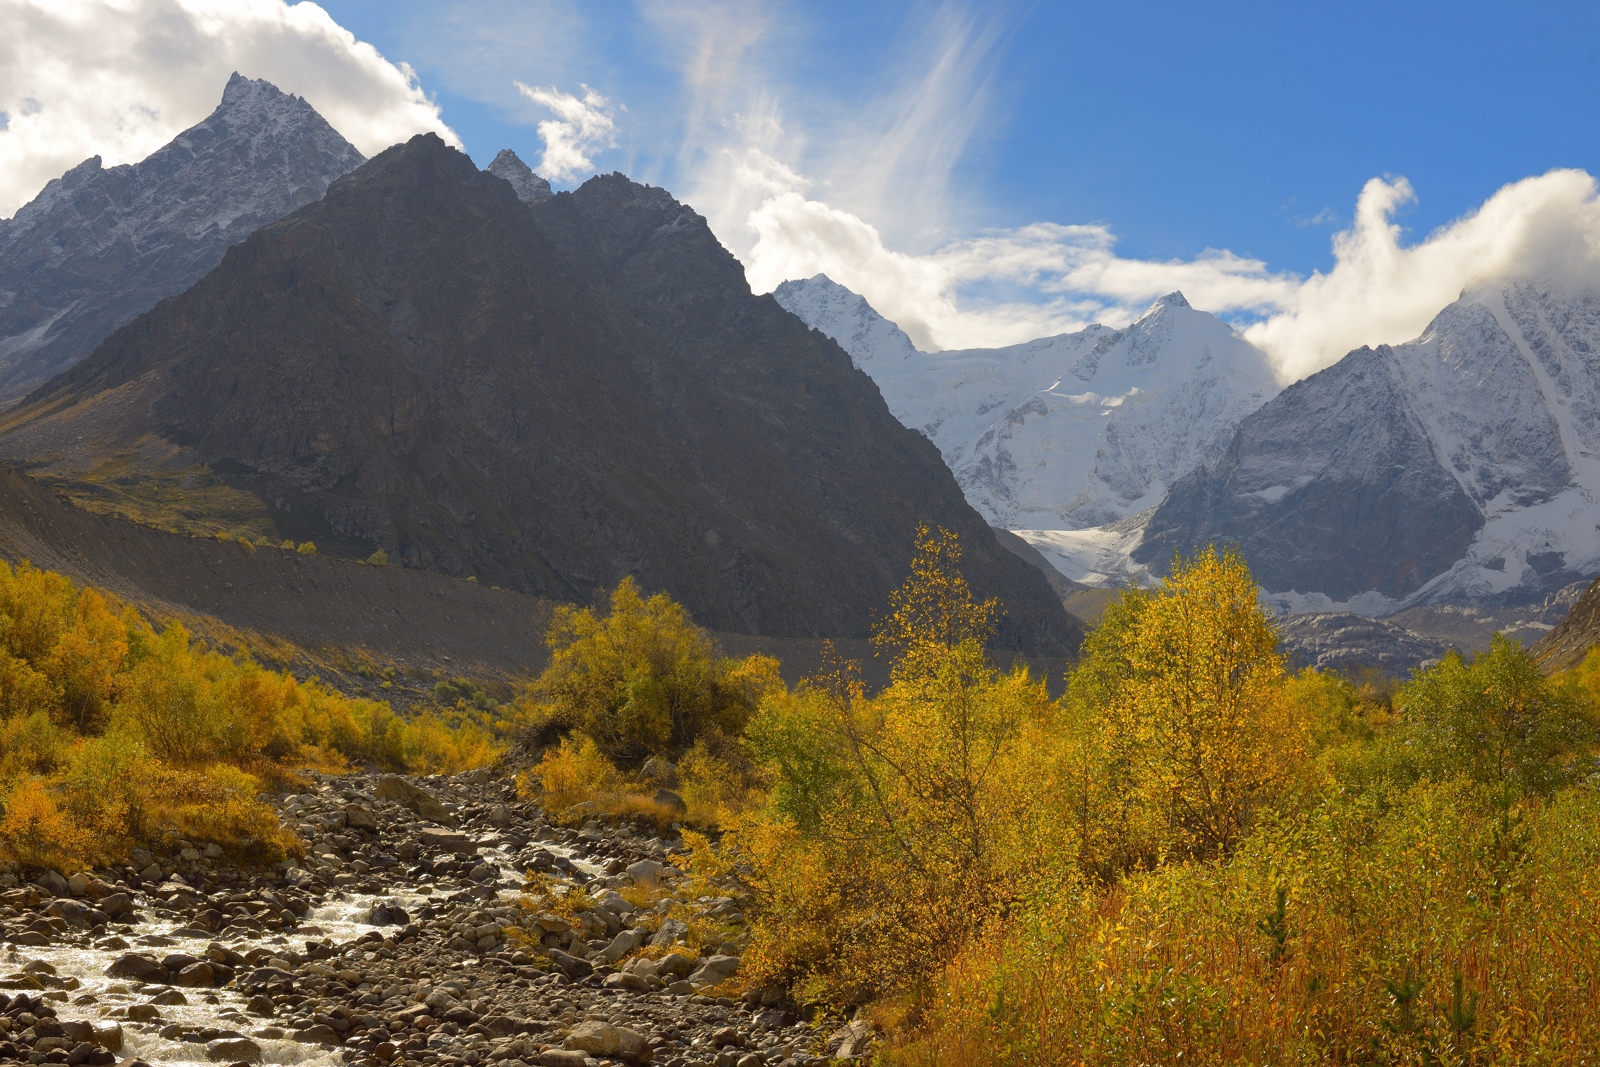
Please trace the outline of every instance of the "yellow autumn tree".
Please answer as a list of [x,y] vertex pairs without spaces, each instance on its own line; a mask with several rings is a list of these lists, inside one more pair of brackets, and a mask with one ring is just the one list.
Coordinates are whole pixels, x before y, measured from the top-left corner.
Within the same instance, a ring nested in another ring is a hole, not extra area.
[[987,661],[985,650],[998,604],[975,597],[959,570],[961,547],[955,534],[918,528],[910,575],[893,595],[875,638],[894,654],[889,687],[869,699],[851,664],[839,663],[791,693],[776,694],[764,702],[745,739],[772,784],[768,804],[732,835],[756,896],[755,942],[747,955],[754,976],[793,984],[808,996],[842,1003],[917,992],[960,945],[1031,890],[1067,855],[1056,832],[1066,824],[1050,815],[1051,704],[1043,684],[1024,669],[1002,674]]
[[1100,668],[1100,676],[1110,679],[1103,692],[1107,752],[1127,776],[1122,788],[1154,818],[1160,851],[1203,857],[1226,852],[1239,840],[1255,811],[1273,799],[1304,763],[1307,730],[1301,715],[1281,699],[1286,674],[1276,635],[1246,564],[1237,553],[1209,547],[1188,560],[1178,559],[1156,595],[1141,598],[1136,611],[1127,612],[1101,654],[1116,661],[1115,668]]

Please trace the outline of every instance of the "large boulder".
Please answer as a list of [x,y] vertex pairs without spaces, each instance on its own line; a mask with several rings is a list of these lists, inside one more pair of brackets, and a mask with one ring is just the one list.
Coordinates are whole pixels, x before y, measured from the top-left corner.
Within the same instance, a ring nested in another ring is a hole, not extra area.
[[631,929],[620,932],[596,957],[601,961],[608,964],[614,963],[641,947],[646,939],[646,932],[638,930]]
[[704,960],[700,966],[688,979],[696,987],[717,985],[736,974],[739,966],[739,958],[735,956],[726,956],[718,955]]
[[233,1064],[238,1063],[260,1064],[263,1060],[262,1050],[254,1041],[243,1037],[225,1037],[216,1039],[205,1045],[207,1058],[214,1062]]
[[646,1039],[637,1032],[601,1021],[592,1020],[579,1023],[570,1030],[564,1042],[566,1050],[581,1051],[593,1056],[622,1056],[630,1059],[638,1057],[645,1049]]
[[413,782],[399,775],[385,775],[380,780],[373,795],[378,799],[395,801],[421,817],[443,825],[452,826],[457,825],[454,816],[431,794]]
[[166,971],[158,962],[134,953],[128,953],[121,956],[108,967],[105,973],[108,978],[128,978],[144,981],[165,981]]

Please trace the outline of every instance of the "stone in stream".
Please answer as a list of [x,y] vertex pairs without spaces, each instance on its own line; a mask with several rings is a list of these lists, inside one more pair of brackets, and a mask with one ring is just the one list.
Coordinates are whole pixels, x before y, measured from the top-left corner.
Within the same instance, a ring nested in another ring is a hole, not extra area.
[[135,909],[132,900],[126,893],[117,892],[101,897],[97,903],[98,909],[114,919],[131,912]]
[[120,957],[109,966],[105,973],[107,977],[118,978],[130,978],[143,981],[163,981],[166,976],[165,970],[156,962],[138,954],[128,953]]
[[399,775],[385,775],[378,783],[373,795],[378,799],[395,801],[421,817],[443,825],[454,826],[456,821],[453,815],[430,793]]
[[296,1040],[303,1043],[330,1044],[337,1044],[339,1040],[339,1035],[331,1026],[324,1024],[315,1024],[293,1034]]
[[256,1042],[244,1037],[219,1038],[209,1042],[205,1046],[208,1059],[214,1062],[229,1063],[246,1063],[257,1064],[263,1061],[262,1050]]
[[430,829],[424,829],[418,835],[419,841],[424,847],[466,855],[475,855],[478,849],[477,844],[462,833]]
[[183,967],[173,978],[174,983],[180,986],[192,988],[209,988],[216,983],[216,971],[212,963],[205,961],[196,961]]

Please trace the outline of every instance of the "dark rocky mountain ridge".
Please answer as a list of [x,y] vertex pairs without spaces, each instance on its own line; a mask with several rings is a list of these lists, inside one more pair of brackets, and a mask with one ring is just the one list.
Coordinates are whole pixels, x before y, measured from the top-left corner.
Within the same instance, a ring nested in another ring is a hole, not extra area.
[[104,168],[96,155],[55,180],[10,220],[0,220],[0,401],[14,400],[88,354],[108,335],[163,298],[181,293],[219,263],[225,251],[261,226],[321,197],[332,181],[363,163],[363,157],[304,100],[234,73],[213,113],[137,164]]
[[965,570],[977,593],[1004,601],[1000,644],[1042,654],[1072,652],[1082,632],[1034,570],[998,546],[926,439],[902,427],[842,350],[748,287],[741,268],[696,213],[664,193],[612,175],[528,206],[511,186],[428,134],[387,151],[332,185],[324,199],[254,233],[188,292],[165,301],[110,337],[90,358],[37,391],[0,426],[0,452],[59,477],[90,471],[116,454],[132,481],[174,471],[206,474],[255,499],[284,531],[386,550],[395,561],[566,600],[589,600],[626,573],[681,600],[701,623],[721,630],[785,637],[862,637],[906,569],[918,520],[962,534]]
[[550,199],[554,194],[547,180],[535,173],[510,149],[502,149],[484,170],[510,183],[521,201],[531,204]]

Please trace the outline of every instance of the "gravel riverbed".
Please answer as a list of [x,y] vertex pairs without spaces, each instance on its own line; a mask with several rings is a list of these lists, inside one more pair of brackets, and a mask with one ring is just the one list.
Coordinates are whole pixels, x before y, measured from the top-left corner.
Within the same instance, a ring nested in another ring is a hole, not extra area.
[[671,1067],[799,1067],[864,1056],[873,1039],[868,1027],[799,1010],[780,988],[744,988],[737,980],[745,921],[737,899],[688,895],[670,858],[682,843],[644,823],[595,816],[576,829],[555,826],[506,779],[478,771],[456,776],[416,779],[390,775],[309,776],[310,788],[274,799],[281,821],[307,843],[306,859],[265,869],[235,866],[214,843],[170,840],[162,853],[136,853],[132,865],[71,875],[0,867],[0,1062],[100,1067],[116,1064],[295,1064],[310,1067],[586,1067],[646,1063]]

